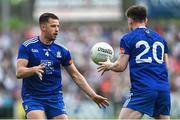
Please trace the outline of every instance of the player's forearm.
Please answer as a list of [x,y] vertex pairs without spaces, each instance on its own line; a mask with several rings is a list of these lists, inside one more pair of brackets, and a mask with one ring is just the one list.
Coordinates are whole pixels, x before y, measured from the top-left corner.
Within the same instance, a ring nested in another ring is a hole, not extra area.
[[112,64],[110,68],[110,70],[117,72],[123,72],[126,68],[126,66],[122,64],[120,64],[120,62],[118,60],[113,63]]
[[22,67],[18,68],[16,73],[16,77],[19,79],[25,78],[31,76],[35,74],[35,71],[33,67],[29,68],[25,67]]
[[89,85],[83,76],[79,73],[79,75],[74,76],[73,79],[78,86],[90,97],[93,99],[93,97],[97,94],[95,92]]
[[165,57],[165,59],[166,67],[169,68],[169,63],[168,58],[168,54],[166,52]]

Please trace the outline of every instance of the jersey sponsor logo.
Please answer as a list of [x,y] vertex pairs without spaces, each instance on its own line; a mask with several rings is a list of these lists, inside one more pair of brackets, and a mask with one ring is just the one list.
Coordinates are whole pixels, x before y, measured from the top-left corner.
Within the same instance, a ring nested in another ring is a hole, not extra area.
[[125,53],[125,49],[124,48],[120,48],[120,54],[124,54]]
[[45,65],[45,69],[44,70],[45,74],[49,75],[52,74],[55,69],[54,70],[54,65],[53,61],[49,60],[41,60],[41,64],[44,64]]

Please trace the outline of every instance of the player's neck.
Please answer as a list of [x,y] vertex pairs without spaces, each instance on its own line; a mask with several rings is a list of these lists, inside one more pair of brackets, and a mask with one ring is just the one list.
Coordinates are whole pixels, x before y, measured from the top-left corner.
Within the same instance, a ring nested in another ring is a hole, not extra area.
[[48,45],[52,44],[53,41],[50,40],[46,38],[42,35],[40,35],[40,40],[43,44]]
[[146,26],[146,24],[144,23],[134,23],[133,28],[133,30],[137,28],[145,28]]

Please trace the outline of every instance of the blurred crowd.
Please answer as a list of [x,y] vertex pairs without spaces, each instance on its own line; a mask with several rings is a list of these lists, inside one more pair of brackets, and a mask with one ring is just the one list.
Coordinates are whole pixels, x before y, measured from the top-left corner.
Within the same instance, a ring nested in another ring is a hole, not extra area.
[[[71,118],[116,118],[122,106],[125,99],[126,95],[129,91],[130,86],[129,73],[128,68],[124,73],[107,72],[102,76],[97,71],[97,65],[93,63],[90,57],[90,51],[92,47],[95,43],[104,41],[108,43],[113,46],[115,53],[115,61],[119,54],[119,46],[121,37],[127,30],[126,26],[105,27],[101,24],[95,23],[84,24],[75,26],[71,25],[61,28],[60,33],[58,34],[56,42],[63,45],[70,50],[71,54],[76,66],[79,70],[87,79],[88,83],[100,94],[104,96],[109,98],[111,104],[108,108],[104,109],[99,109],[97,105],[90,100],[76,85],[70,77],[66,72],[67,71],[62,70],[64,98],[65,103],[67,112]],[[24,113],[21,104],[21,80],[17,80],[15,75],[16,61],[18,49],[19,45],[26,40],[40,33],[38,26],[34,25],[20,30],[11,31],[8,33],[0,33],[0,98],[0,118],[24,118]],[[180,117],[180,102],[178,101],[180,97],[179,93],[180,91],[180,26],[172,23],[165,26],[159,24],[149,27],[155,30],[159,33],[164,36],[168,43],[169,47],[169,66],[168,64],[170,83],[171,83],[172,107],[172,117],[176,118]]]

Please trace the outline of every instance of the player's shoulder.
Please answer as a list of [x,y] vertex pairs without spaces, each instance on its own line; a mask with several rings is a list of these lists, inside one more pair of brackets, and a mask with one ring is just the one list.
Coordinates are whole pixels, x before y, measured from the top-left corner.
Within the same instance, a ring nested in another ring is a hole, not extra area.
[[126,33],[120,38],[126,40],[130,40],[135,36],[135,32],[134,31],[130,31]]
[[27,40],[22,43],[23,46],[28,47],[30,45],[37,43],[39,40],[38,36],[34,36],[36,37],[33,37]]
[[54,45],[63,51],[68,51],[70,50],[66,47],[64,47],[66,46],[60,43],[55,41],[54,44]]
[[149,32],[155,36],[161,37],[161,35],[157,32],[156,31],[149,28],[148,27]]
[[157,40],[161,40],[166,42],[165,38],[157,32],[153,30],[150,29],[150,31],[155,38],[157,38]]

